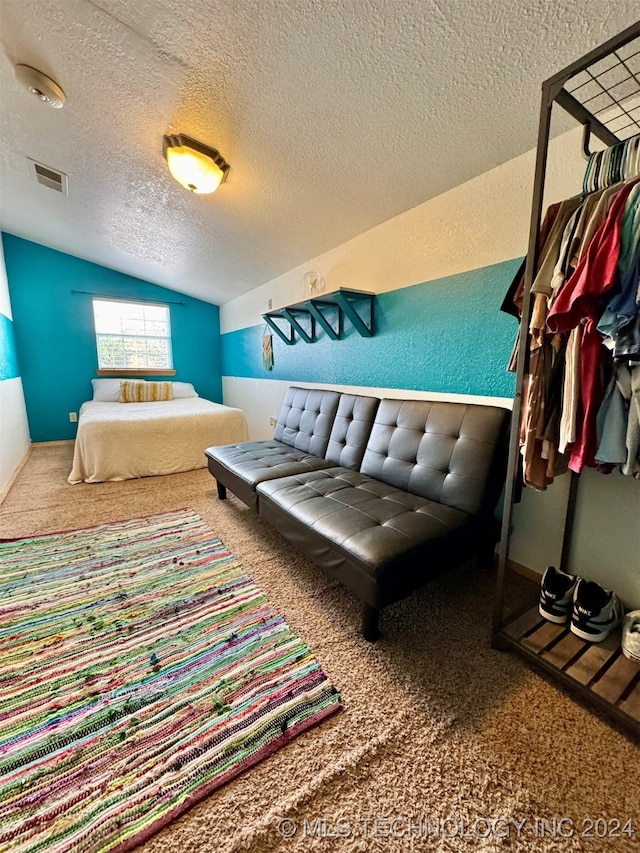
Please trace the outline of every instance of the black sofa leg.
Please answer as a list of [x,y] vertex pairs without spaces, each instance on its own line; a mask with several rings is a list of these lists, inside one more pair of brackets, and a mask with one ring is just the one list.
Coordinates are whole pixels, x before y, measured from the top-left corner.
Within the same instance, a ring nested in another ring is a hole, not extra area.
[[500,528],[498,522],[493,521],[487,527],[480,539],[477,555],[479,567],[483,570],[491,570],[494,568],[495,548],[500,539]]
[[379,626],[379,610],[363,602],[362,607],[362,632],[364,639],[370,642],[374,642],[380,637]]
[[218,499],[222,500],[226,499],[227,492],[226,488],[220,481],[216,481],[217,485]]

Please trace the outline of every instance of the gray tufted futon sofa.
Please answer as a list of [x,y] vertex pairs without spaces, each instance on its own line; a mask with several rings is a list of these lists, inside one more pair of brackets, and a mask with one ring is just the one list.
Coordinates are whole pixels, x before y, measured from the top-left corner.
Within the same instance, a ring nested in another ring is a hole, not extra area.
[[289,387],[271,440],[207,448],[206,453],[209,470],[216,479],[219,498],[224,499],[228,488],[276,528],[289,541],[353,590],[363,602],[363,636],[372,641],[379,636],[379,613],[383,607],[406,596],[429,579],[474,552],[490,560],[499,534],[493,513],[503,485],[510,412],[499,407],[461,403],[385,399],[321,390]]

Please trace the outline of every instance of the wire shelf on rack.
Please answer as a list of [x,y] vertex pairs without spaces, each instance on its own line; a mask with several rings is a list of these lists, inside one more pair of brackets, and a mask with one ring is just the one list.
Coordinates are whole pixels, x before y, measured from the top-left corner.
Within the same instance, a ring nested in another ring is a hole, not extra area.
[[565,84],[564,89],[592,115],[621,141],[629,138],[640,132],[640,37],[616,49],[574,76]]

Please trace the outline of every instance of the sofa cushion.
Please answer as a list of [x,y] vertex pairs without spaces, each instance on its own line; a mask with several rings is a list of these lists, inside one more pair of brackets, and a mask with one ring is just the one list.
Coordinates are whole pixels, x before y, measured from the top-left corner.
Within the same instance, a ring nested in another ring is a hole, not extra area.
[[293,448],[274,440],[268,440],[210,447],[205,452],[207,457],[230,471],[249,485],[255,487],[257,483],[267,480],[315,470],[319,468],[330,467],[334,464],[324,459]]
[[361,463],[374,421],[378,406],[380,402],[379,398],[347,394],[340,394],[339,404],[330,436],[326,453],[326,458],[337,465],[357,470],[360,468]]
[[402,490],[471,514],[477,514],[486,508],[492,509],[497,499],[502,478],[496,467],[502,467],[504,446],[510,411],[497,407],[458,403],[383,399],[379,406],[361,467],[362,473]]
[[274,432],[274,439],[298,450],[324,458],[326,452],[337,409],[340,396],[338,392],[300,388],[292,385],[287,391],[280,411]]
[[445,542],[474,521],[468,513],[401,490],[363,474],[341,467],[337,467],[260,483],[258,487],[260,511],[264,504],[271,503],[348,555],[350,559],[381,580],[397,559],[408,559],[411,551],[437,541]]

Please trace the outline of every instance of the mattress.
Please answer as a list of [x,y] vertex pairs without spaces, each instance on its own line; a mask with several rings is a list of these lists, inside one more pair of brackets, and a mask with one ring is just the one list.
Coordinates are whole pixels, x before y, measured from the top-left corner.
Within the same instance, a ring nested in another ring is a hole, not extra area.
[[205,449],[211,446],[246,441],[249,437],[246,416],[242,410],[225,406],[199,397],[159,402],[129,403],[88,401],[80,408],[72,471],[67,479],[70,484],[117,481],[146,476],[170,474],[206,467]]

